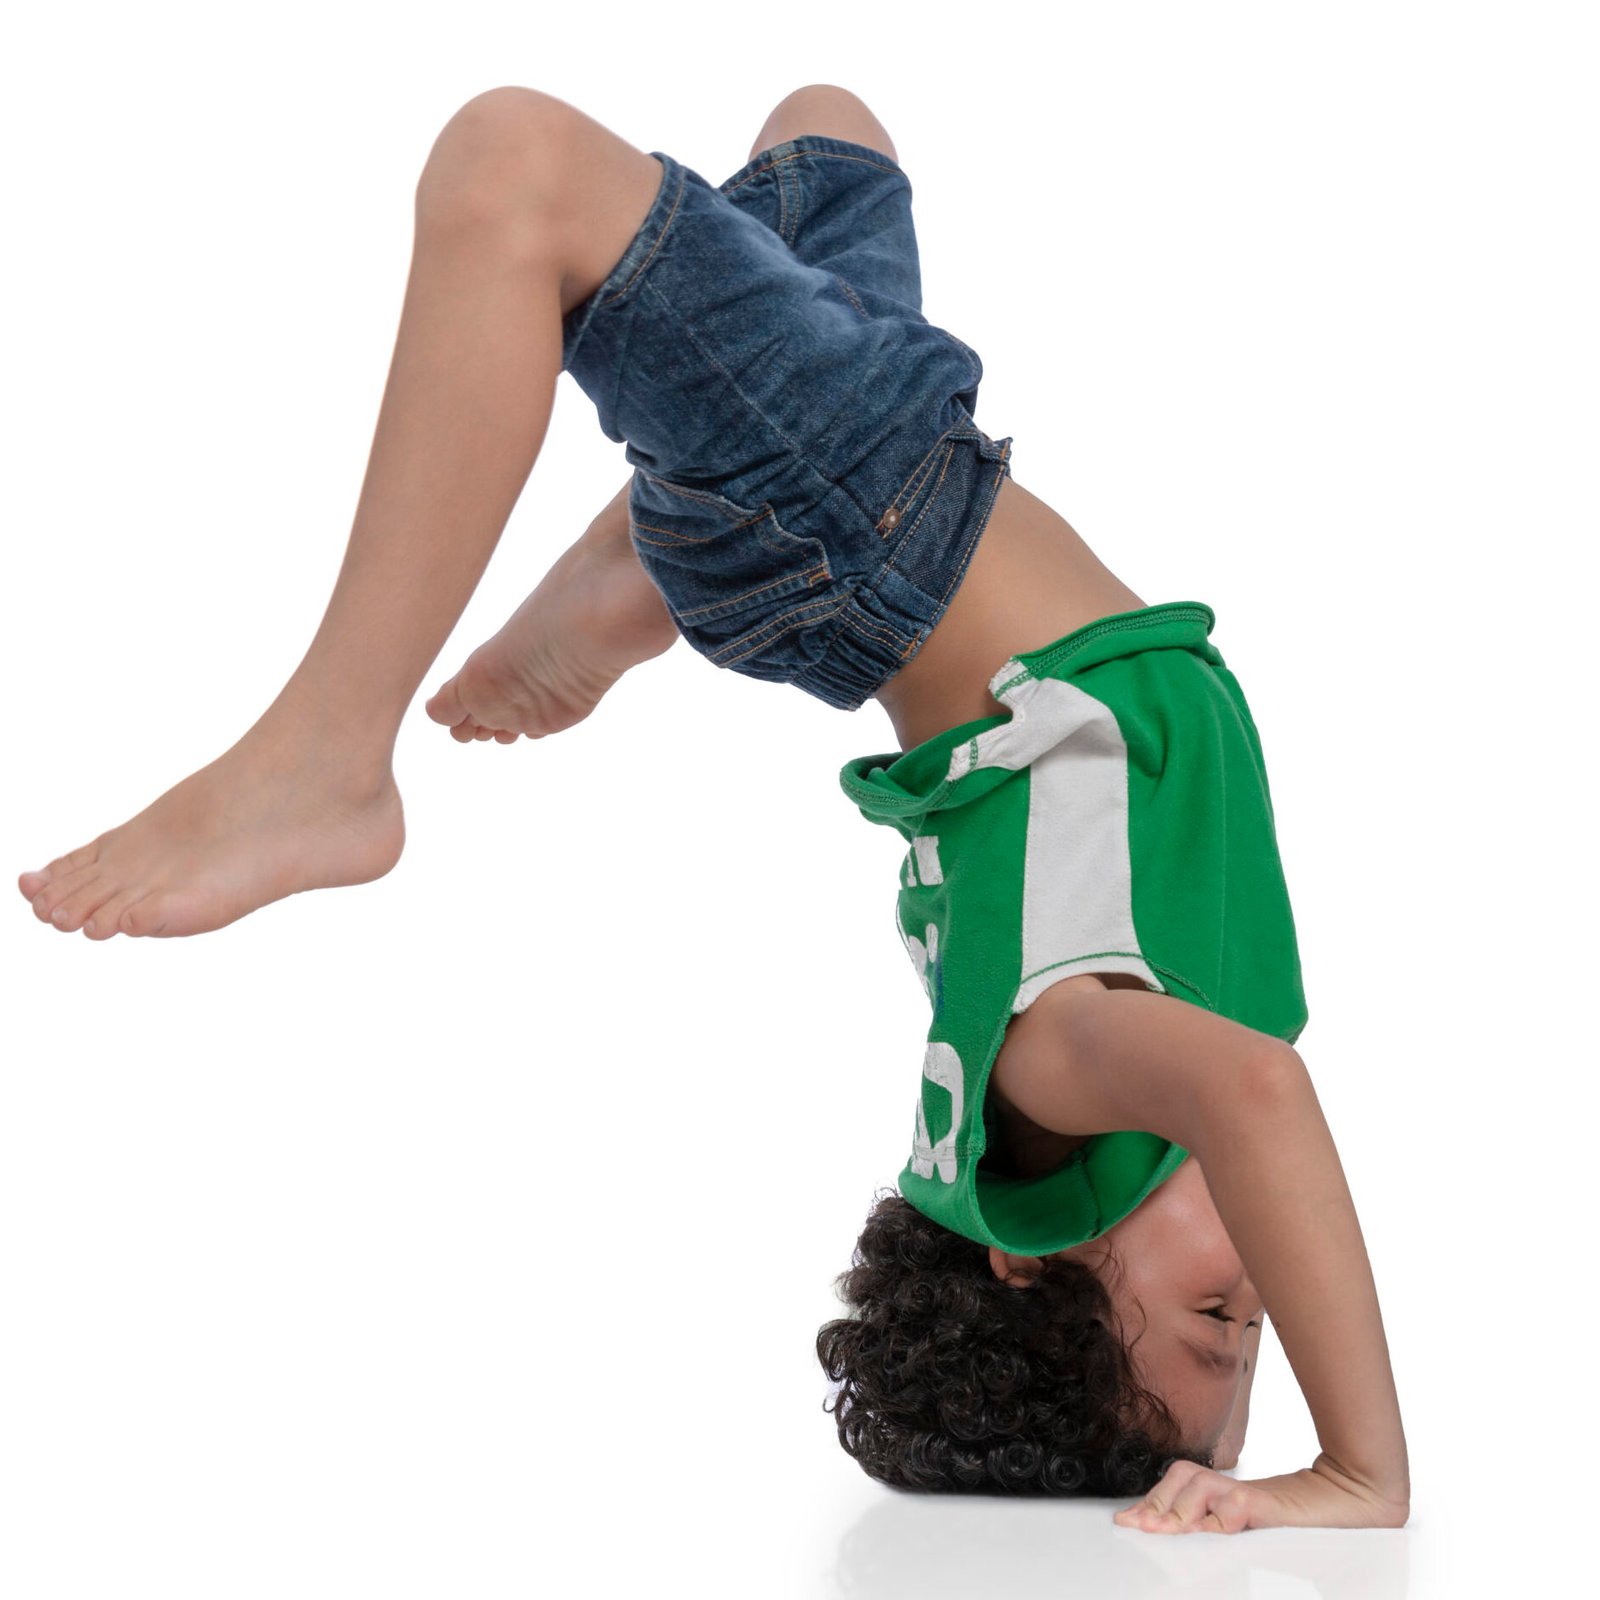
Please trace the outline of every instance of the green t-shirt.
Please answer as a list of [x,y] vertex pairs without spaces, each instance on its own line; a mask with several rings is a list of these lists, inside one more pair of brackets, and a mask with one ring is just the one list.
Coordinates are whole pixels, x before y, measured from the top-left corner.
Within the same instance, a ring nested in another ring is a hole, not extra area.
[[1307,1022],[1298,949],[1259,737],[1241,688],[1209,638],[1215,614],[1201,602],[1173,602],[1106,617],[1005,663],[988,686],[1008,712],[954,727],[904,753],[860,757],[843,766],[840,785],[868,820],[895,828],[909,844],[899,874],[898,927],[932,1004],[911,1155],[898,1180],[903,1196],[930,1218],[966,1237],[1019,1254],[1047,1254],[1097,1237],[1129,1213],[1181,1163],[1187,1151],[1163,1137],[1135,1130],[1096,1135],[1047,1175],[1022,1179],[986,1166],[985,1088],[1007,1024],[1051,984],[1078,973],[1133,973],[1146,985],[1293,1043]]

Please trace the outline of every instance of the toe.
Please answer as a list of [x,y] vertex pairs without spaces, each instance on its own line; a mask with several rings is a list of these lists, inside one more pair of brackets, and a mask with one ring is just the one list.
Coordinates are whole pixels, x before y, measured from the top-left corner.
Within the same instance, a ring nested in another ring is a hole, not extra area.
[[69,896],[81,888],[94,877],[98,875],[98,869],[93,865],[68,869],[64,873],[52,877],[32,898],[32,905],[36,917],[43,922],[53,922],[53,915]]
[[115,880],[101,874],[95,869],[89,869],[84,883],[68,894],[52,913],[51,919],[55,926],[65,932],[77,932],[86,919],[115,893],[117,885]]
[[431,719],[448,727],[455,728],[469,715],[461,700],[456,679],[452,678],[437,691],[425,704],[425,712]]
[[108,940],[121,932],[120,921],[123,912],[141,896],[144,890],[123,890],[114,894],[83,921],[82,931],[85,936],[97,942]]
[[211,931],[224,926],[261,902],[254,901],[248,906],[228,909],[215,893],[191,888],[157,889],[134,902],[120,916],[118,925],[123,932],[134,936],[176,937]]
[[116,925],[121,932],[136,937],[159,935],[167,926],[166,906],[169,896],[161,891],[151,891],[137,898],[122,911]]
[[452,737],[458,742],[471,742],[475,739],[478,725],[469,715],[464,715],[463,720],[452,726],[450,730]]
[[520,735],[514,731],[506,730],[497,730],[495,735],[496,740],[503,744],[516,743]]
[[43,869],[21,873],[18,880],[19,889],[27,899],[33,900],[44,889],[83,867],[94,863],[99,853],[99,840],[55,859]]

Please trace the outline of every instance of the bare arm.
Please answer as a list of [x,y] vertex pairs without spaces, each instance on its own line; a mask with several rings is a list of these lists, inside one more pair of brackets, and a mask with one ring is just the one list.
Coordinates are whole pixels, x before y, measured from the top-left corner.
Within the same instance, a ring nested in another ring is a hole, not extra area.
[[1322,1453],[1310,1472],[1405,1519],[1410,1494],[1407,1450],[1372,1270],[1338,1154],[1304,1063],[1289,1045],[1171,996],[1128,989],[1082,989],[1064,997],[1052,1013],[1049,1044],[1013,1055],[1001,1089],[1025,1114],[1048,1129],[1077,1134],[1133,1129],[1152,1131],[1185,1146],[1202,1166],[1213,1202],[1265,1305],[1312,1415]]

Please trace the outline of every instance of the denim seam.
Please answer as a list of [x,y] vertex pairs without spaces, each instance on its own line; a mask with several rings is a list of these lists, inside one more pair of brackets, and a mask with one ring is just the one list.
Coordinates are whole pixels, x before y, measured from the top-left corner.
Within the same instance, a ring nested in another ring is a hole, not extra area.
[[680,314],[668,297],[652,282],[647,280],[641,287],[640,294],[651,294],[678,326],[681,335],[692,347],[710,369],[718,373],[751,414],[761,421],[787,448],[792,459],[807,466],[821,480],[832,485],[833,479],[819,467],[807,451],[801,449],[773,419],[746,393],[726,367],[707,350],[695,336],[692,324]]
[[[932,471],[934,458],[950,437],[952,429],[941,435],[931,447],[896,493],[875,525],[875,531],[881,526],[883,519],[903,501],[907,502],[914,499],[928,473]],[[896,544],[897,551],[910,529],[903,531],[901,538]]]
[[[951,448],[947,450],[942,468],[926,503],[903,539],[898,542],[895,549],[879,572],[879,576],[894,569],[901,555],[905,553],[916,530],[938,500],[944,486],[950,465],[954,458],[954,445],[956,441],[950,440]],[[940,442],[941,447],[946,441],[947,435]]]
[[[878,511],[860,501],[847,482],[829,478],[830,483],[851,502],[869,523],[873,532],[882,538],[879,526],[884,515],[902,501],[913,498],[920,488],[918,480],[939,450],[953,435],[957,435],[967,425],[957,422],[939,436],[897,491],[883,511]],[[895,545],[895,553],[902,549],[911,529],[897,530],[901,534]]]
[[968,566],[981,534],[985,530],[992,515],[994,501],[997,496],[1000,484],[1006,473],[1006,457],[1002,456],[987,496],[983,515],[973,519],[973,529],[957,571],[952,576],[950,583],[938,603],[942,607],[954,591]]
[[[841,581],[842,597],[833,611],[825,613],[815,621],[817,653],[816,663],[827,662],[841,629],[859,614],[857,600],[860,584],[859,578],[852,577]],[[808,666],[794,675],[798,679],[805,679],[812,668]]]
[[[897,543],[890,557],[890,565],[895,564],[906,548],[912,536],[939,499],[949,467],[954,458],[956,440],[940,440],[944,450],[943,461],[939,468],[939,474],[926,501],[914,520],[905,537]],[[929,461],[925,478],[933,473],[934,463]],[[921,492],[922,484],[913,491],[912,497]]]
[[780,165],[807,157],[826,157],[830,159],[852,161],[874,166],[883,171],[903,174],[903,169],[887,161],[873,160],[867,156],[827,150],[801,148],[789,151],[739,178],[737,182],[720,192],[727,194]]
[[[834,600],[831,596],[826,599],[806,602],[759,626],[753,633],[743,634],[712,654],[711,659],[719,666],[730,666],[772,643],[777,638],[799,627],[818,624],[847,604],[848,600]],[[803,614],[819,606],[829,606],[813,619],[803,621]],[[749,646],[736,656],[727,656],[727,652],[741,646]]]
[[[632,526],[663,534],[680,543],[688,544],[706,542],[754,526],[762,542],[773,555],[786,559],[811,555],[810,546],[818,546],[823,566],[831,573],[824,546],[814,536],[794,534],[780,523],[770,502],[762,501],[759,509],[753,510],[714,493],[691,490],[636,468],[639,474],[666,493],[699,502],[712,511],[725,512],[732,508],[739,518],[717,533],[700,536],[683,534],[671,529],[630,519]],[[760,527],[770,522],[771,531]]]
[[844,294],[862,317],[867,320],[871,320],[870,314],[861,302],[856,293],[845,279],[836,272],[832,274]]
[[[787,545],[776,542],[766,533],[759,534],[763,543],[772,554],[785,559],[807,555],[806,545],[818,542],[808,536],[790,535],[777,524],[770,509],[731,526],[723,532],[701,536],[688,535],[673,529],[634,520],[629,525],[636,536],[642,531],[664,535],[662,539],[644,538],[640,541],[667,550],[700,543],[712,542],[728,534],[772,520],[773,527],[795,542]],[[821,568],[832,575],[824,557]]]
[[780,226],[780,235],[793,250],[804,222],[804,191],[801,179],[802,168],[795,162],[791,161],[778,164],[775,175],[785,203]]
[[[982,515],[974,518],[972,532],[952,571],[949,584],[935,604],[935,615],[920,638],[924,640],[941,619],[950,596],[964,577],[981,536],[992,516],[994,503],[1000,484],[1006,473],[1007,451],[1000,459],[999,466],[986,499]],[[909,658],[919,645],[919,639],[913,639],[902,654],[902,660]]]
[[899,647],[904,641],[904,633],[868,617],[858,609],[847,610],[843,620],[846,625],[853,628],[869,642],[881,642]]
[[[678,614],[685,619],[715,620],[720,615],[725,615],[769,592],[791,584],[798,587],[803,579],[807,588],[814,587],[815,583],[831,576],[825,564],[784,575],[745,591],[734,597],[685,610],[679,609]],[[655,542],[646,540],[647,544]]]
[[[923,459],[891,503],[891,507],[902,500],[915,498],[933,467],[933,460],[941,448],[947,447],[939,478],[921,511],[896,545],[894,551],[873,576],[870,586],[874,589],[884,574],[895,568],[898,559],[908,548],[912,536],[940,496],[949,467],[954,458],[954,447],[964,435],[959,434],[962,424],[957,424],[943,434]],[[897,629],[888,634],[874,632],[865,613],[852,604],[840,621],[867,642],[888,644],[898,649],[900,661],[909,656],[928,630],[911,635]],[[975,544],[975,540],[967,546],[966,559]],[[964,557],[961,569],[967,564]]]
[[637,468],[638,474],[667,492],[688,499],[694,500],[713,508],[722,509],[734,506],[750,520],[765,514],[765,511],[755,512],[711,491],[698,490],[674,483],[656,474]]
[[660,227],[648,253],[625,283],[604,301],[600,303],[601,307],[609,306],[626,294],[651,262],[665,239],[680,207],[686,180],[686,173],[680,167],[678,187],[669,212]]

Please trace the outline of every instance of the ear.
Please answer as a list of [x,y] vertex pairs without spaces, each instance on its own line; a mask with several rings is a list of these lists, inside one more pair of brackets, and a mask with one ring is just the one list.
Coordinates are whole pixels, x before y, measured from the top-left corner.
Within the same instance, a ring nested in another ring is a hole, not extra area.
[[1041,1257],[1010,1254],[992,1245],[989,1250],[989,1259],[992,1270],[997,1278],[1011,1287],[1021,1289],[1031,1288],[1044,1269]]

